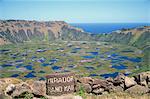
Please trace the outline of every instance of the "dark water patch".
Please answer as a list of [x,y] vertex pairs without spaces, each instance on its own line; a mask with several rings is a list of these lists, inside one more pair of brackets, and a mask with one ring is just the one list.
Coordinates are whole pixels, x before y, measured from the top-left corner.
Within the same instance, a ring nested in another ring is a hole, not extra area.
[[46,80],[46,78],[42,77],[38,79],[41,81],[42,80]]
[[106,55],[108,55],[112,54],[108,51],[109,52],[105,52],[102,54]]
[[100,53],[96,52],[86,52],[91,54],[94,55],[98,55]]
[[25,66],[24,67],[28,70],[33,70],[32,65],[27,65]]
[[74,59],[68,59],[68,62],[74,62]]
[[7,53],[11,52],[11,50],[7,49],[2,49],[4,50],[0,50],[0,54]]
[[23,64],[19,64],[15,67],[17,68],[21,68],[19,67],[23,66]]
[[37,73],[34,71],[30,72],[33,73]]
[[86,68],[88,70],[95,70],[95,68],[91,66],[87,66],[83,67]]
[[36,58],[38,57],[33,55],[32,58]]
[[133,62],[141,62],[141,59],[143,58],[138,57],[136,58],[129,58],[128,60],[132,61]]
[[95,48],[96,50],[100,50],[100,48]]
[[71,51],[71,53],[77,53],[77,51]]
[[33,65],[33,63],[31,62],[27,63],[30,65]]
[[55,50],[64,50],[64,48],[58,48]]
[[133,53],[135,51],[131,50],[124,50],[120,52],[127,53]]
[[111,48],[112,51],[115,51],[119,48]]
[[58,56],[67,56],[67,54],[65,53],[63,53]]
[[15,64],[21,64],[25,61],[23,60],[17,60],[16,59]]
[[105,58],[104,55],[100,55],[100,58]]
[[133,73],[128,71],[123,74],[126,76],[128,76]]
[[45,49],[40,49],[36,50],[36,52],[44,52],[48,50]]
[[121,56],[118,58],[126,60],[133,62],[137,62],[137,63],[141,62],[142,58],[141,57],[133,58],[125,56]]
[[87,42],[82,42],[82,44],[87,44]]
[[29,55],[25,52],[21,54],[21,56],[25,56]]
[[51,65],[57,62],[59,60],[57,59],[51,59],[49,62],[50,66]]
[[118,53],[114,53],[110,55],[113,57],[116,57],[120,55]]
[[25,60],[17,60],[14,62],[23,62]]
[[2,67],[10,67],[14,65],[12,64],[8,64],[10,63],[6,64],[2,64]]
[[91,77],[100,76],[98,74],[92,74],[88,75]]
[[37,72],[40,73],[45,73],[47,72],[40,70],[42,71]]
[[61,70],[62,67],[58,66],[52,66],[52,68],[51,66],[52,70],[56,71]]
[[72,50],[79,51],[77,50],[81,50],[81,48],[73,48]]
[[42,63],[46,61],[46,58],[42,57],[38,59],[37,58],[37,62],[38,62]]
[[88,59],[93,59],[95,57],[93,56],[82,56],[83,58]]
[[119,73],[117,72],[113,72],[115,73],[111,73],[101,74],[100,76],[105,78],[109,78],[109,77],[113,78],[117,77]]
[[71,72],[68,70],[64,70],[61,72]]
[[49,61],[54,63],[58,61],[58,59],[52,59]]
[[15,59],[16,57],[17,59],[17,55],[12,54],[10,57]]
[[127,66],[126,66],[122,64],[118,65],[120,66],[114,65],[110,68],[114,68],[118,70],[122,70],[127,69]]
[[37,77],[31,72],[29,73],[23,77],[27,78],[32,78]]
[[68,68],[75,68],[75,65],[69,65]]
[[51,65],[48,63],[45,63],[41,64],[41,66],[45,67]]
[[66,45],[68,46],[66,47],[72,47],[74,45],[70,43]]
[[18,77],[20,75],[18,74],[15,74],[11,75],[11,77]]
[[31,59],[33,61],[35,61],[37,58],[37,56],[32,56]]
[[122,59],[116,58],[110,58],[112,64],[113,63],[119,63],[125,60]]

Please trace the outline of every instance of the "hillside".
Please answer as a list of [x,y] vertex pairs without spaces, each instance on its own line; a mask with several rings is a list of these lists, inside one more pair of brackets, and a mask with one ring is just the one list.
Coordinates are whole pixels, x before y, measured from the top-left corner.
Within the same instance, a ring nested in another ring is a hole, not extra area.
[[69,41],[67,40],[81,41],[88,40],[101,41],[119,43],[133,45],[142,48],[148,45],[149,45],[150,39],[150,26],[136,27],[138,28],[129,29],[125,29],[113,31],[111,34],[98,34],[94,35],[84,32],[82,29],[71,26],[65,22],[63,21],[47,21],[43,22],[35,21],[15,20],[1,20],[0,23],[0,45],[10,42],[13,43],[21,43],[25,41],[36,41],[38,40],[43,41],[60,40],[64,40]]
[[[34,21],[16,20],[1,20],[0,23],[0,43],[1,45],[7,43],[11,42],[12,43],[21,43],[25,41],[29,41],[44,40],[48,41],[53,40],[59,39],[66,40],[70,39],[71,40],[78,40],[83,39],[84,41],[87,35],[87,38],[89,34],[85,33],[84,32],[82,29],[76,28],[69,25],[63,21],[52,21],[42,22]],[[80,39],[78,38],[76,37],[80,37]],[[77,35],[80,34],[80,36]]]
[[110,42],[112,42],[126,44],[137,46],[139,47],[144,45],[148,45],[150,40],[150,27],[148,26],[142,26],[144,27],[140,27],[129,29],[125,29],[113,31],[111,34],[105,34],[95,35],[95,40]]

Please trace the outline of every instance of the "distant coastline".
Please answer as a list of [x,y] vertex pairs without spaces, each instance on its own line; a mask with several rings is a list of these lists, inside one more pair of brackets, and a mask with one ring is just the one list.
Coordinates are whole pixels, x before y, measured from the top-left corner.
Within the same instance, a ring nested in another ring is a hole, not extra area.
[[112,31],[119,30],[125,28],[126,29],[130,28],[134,28],[142,26],[150,26],[150,23],[68,23],[71,25],[76,27],[81,28],[86,32],[92,33],[95,34],[107,33],[111,33]]

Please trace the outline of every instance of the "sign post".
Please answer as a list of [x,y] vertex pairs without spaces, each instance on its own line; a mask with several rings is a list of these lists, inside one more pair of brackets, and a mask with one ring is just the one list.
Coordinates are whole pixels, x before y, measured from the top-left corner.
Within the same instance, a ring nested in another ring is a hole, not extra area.
[[48,75],[45,77],[47,78],[46,83],[46,94],[49,95],[56,96],[64,94],[73,93],[75,89],[74,86],[75,86],[74,73],[56,73]]

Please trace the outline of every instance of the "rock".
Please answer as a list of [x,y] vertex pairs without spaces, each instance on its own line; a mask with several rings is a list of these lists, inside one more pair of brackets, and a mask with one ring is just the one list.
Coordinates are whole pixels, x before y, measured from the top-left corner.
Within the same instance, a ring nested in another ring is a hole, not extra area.
[[34,81],[30,86],[32,90],[32,94],[33,93],[36,95],[42,95],[42,96],[46,95],[46,83],[43,81]]
[[144,81],[140,82],[141,85],[147,87],[148,87],[148,85],[145,79]]
[[125,77],[125,75],[121,73],[120,72],[116,78],[114,78],[113,84],[117,86],[124,83]]
[[75,87],[75,92],[78,92],[80,90],[80,86],[83,84],[76,82]]
[[143,81],[143,80],[150,81],[150,71],[146,71],[148,72],[144,72],[139,74],[140,76],[140,80]]
[[83,84],[83,90],[84,88],[85,92],[90,93],[92,91],[92,87],[88,84]]
[[111,92],[115,92],[115,93],[119,92],[123,92],[125,90],[120,86],[113,86]]
[[106,78],[106,81],[113,83],[114,80],[113,79],[109,77],[110,78]]
[[23,81],[15,78],[0,78],[0,91],[1,93],[5,93],[6,87],[10,84],[17,84],[22,82]]
[[145,94],[149,92],[149,88],[139,85],[134,85],[136,86],[131,87],[124,91],[131,93],[132,94]]
[[132,76],[132,78],[128,77],[125,77],[125,87],[128,88],[133,86],[137,84],[134,79]]
[[95,89],[101,87],[101,85],[99,84],[95,84],[97,85],[93,85],[92,88]]
[[1,93],[0,94],[0,99],[12,99],[12,98]]
[[100,84],[104,84],[108,81],[105,80],[99,79],[94,79],[93,81],[93,85]]
[[92,93],[97,94],[101,94],[105,91],[104,90],[103,88],[97,88],[93,90]]
[[92,91],[92,87],[88,84],[76,83],[75,88],[75,92],[76,92],[80,91],[81,87],[82,87],[85,92],[90,93]]
[[107,87],[109,83],[105,80],[99,79],[94,79],[93,83],[93,87],[95,85],[100,85],[100,87]]
[[145,80],[146,80],[147,83],[150,83],[150,71],[146,71],[148,72],[144,72],[139,74],[135,76],[134,77],[137,83],[139,83],[139,84]]
[[9,84],[6,89],[5,92],[5,94],[11,95],[11,94],[15,89],[16,88],[14,84]]
[[22,82],[22,80],[15,78],[1,78],[0,80],[0,84],[6,83],[5,84],[7,83],[8,84],[17,84],[21,82]]
[[110,83],[106,80],[98,79],[94,79],[92,89],[99,88],[103,88],[108,91],[111,89],[112,85],[112,83]]
[[135,80],[139,85],[140,83],[140,75],[135,75],[137,76],[133,76]]
[[102,94],[104,95],[109,94],[107,91],[104,91]]
[[79,79],[78,82],[82,83],[83,84],[92,84],[93,80],[91,77],[83,77]]
[[25,92],[32,93],[32,89],[31,88],[27,83],[23,82],[24,83],[17,84],[15,89],[12,93],[11,96],[14,97],[18,96]]

